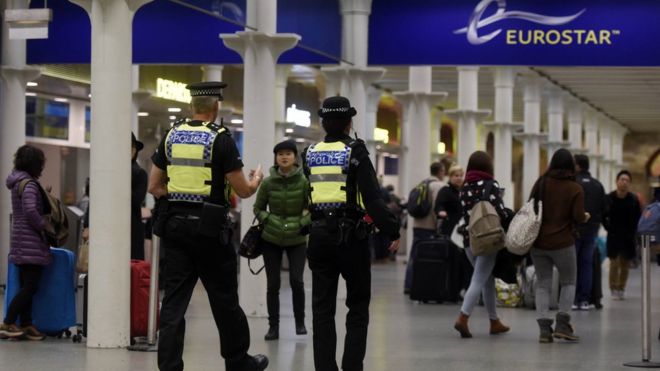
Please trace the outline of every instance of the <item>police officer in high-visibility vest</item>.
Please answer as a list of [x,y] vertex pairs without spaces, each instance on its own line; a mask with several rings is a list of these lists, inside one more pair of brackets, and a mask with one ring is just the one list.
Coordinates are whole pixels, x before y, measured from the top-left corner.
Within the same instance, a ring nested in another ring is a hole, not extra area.
[[371,261],[368,239],[371,228],[364,218],[368,214],[381,233],[385,233],[393,241],[389,248],[391,252],[397,250],[399,243],[399,222],[386,206],[381,194],[376,175],[363,141],[349,136],[355,111],[346,97],[335,96],[325,99],[319,112],[326,135],[325,141],[309,146],[302,155],[305,173],[309,180],[311,189],[310,208],[312,219],[308,247],[308,260],[312,275],[313,344],[315,369],[319,371],[337,371],[335,318],[338,281],[340,275],[346,280],[347,294],[346,304],[349,309],[346,320],[346,335],[341,368],[346,371],[362,371],[366,347],[371,285],[370,265]]
[[247,319],[238,302],[237,285],[237,259],[235,251],[230,242],[230,227],[227,223],[228,199],[231,188],[239,197],[246,198],[255,193],[263,177],[260,166],[251,172],[248,181],[242,171],[243,164],[235,143],[226,128],[215,123],[222,91],[226,84],[219,82],[205,82],[190,85],[192,118],[176,122],[163,139],[152,158],[154,165],[150,173],[149,192],[158,199],[154,232],[161,237],[164,254],[164,284],[165,294],[160,315],[160,328],[158,346],[158,364],[160,370],[182,370],[184,365],[182,358],[185,329],[185,313],[199,277],[206,289],[220,338],[221,350],[227,371],[242,371],[265,370],[269,360],[263,355],[251,356],[247,354],[250,340]]

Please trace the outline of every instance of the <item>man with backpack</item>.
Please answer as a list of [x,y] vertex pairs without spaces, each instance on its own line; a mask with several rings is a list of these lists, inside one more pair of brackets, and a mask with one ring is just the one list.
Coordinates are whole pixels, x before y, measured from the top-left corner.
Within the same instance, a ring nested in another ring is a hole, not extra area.
[[410,256],[407,266],[404,285],[404,294],[409,294],[411,288],[413,272],[413,263],[416,256],[416,243],[421,240],[427,239],[436,233],[437,216],[433,210],[438,193],[444,186],[445,169],[443,164],[439,162],[433,162],[430,167],[430,176],[422,182],[410,192],[407,207],[409,215],[413,218],[413,238]]

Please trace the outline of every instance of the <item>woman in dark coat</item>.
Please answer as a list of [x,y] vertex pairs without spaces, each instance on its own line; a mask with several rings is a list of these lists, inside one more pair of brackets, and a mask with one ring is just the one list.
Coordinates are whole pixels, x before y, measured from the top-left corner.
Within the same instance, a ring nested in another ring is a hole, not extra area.
[[[6,316],[0,328],[0,336],[13,338],[18,337],[25,337],[31,340],[41,340],[46,337],[31,324],[32,300],[38,289],[38,286],[44,267],[52,262],[52,258],[49,245],[45,239],[44,232],[52,227],[45,215],[45,206],[41,188],[37,181],[43,170],[45,163],[44,153],[36,147],[24,145],[16,152],[14,162],[14,169],[6,181],[7,188],[11,190],[13,219],[12,220],[9,262],[15,264],[19,268],[20,289],[9,305],[6,311]],[[21,328],[15,324],[20,317]]]

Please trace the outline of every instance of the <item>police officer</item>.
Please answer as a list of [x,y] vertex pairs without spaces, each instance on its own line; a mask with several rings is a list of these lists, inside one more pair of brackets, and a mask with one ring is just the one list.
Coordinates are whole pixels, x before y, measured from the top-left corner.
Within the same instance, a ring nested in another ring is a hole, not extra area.
[[225,127],[215,124],[222,90],[227,84],[219,82],[206,82],[188,85],[191,95],[192,118],[175,123],[161,143],[152,158],[154,164],[150,175],[149,190],[158,200],[154,232],[162,237],[165,260],[164,280],[165,292],[160,317],[160,331],[158,347],[159,370],[182,370],[184,366],[182,358],[185,329],[185,313],[198,278],[200,278],[207,292],[220,338],[221,350],[228,371],[242,371],[265,370],[269,360],[263,355],[251,356],[247,354],[250,340],[247,319],[238,302],[237,285],[237,263],[235,251],[229,243],[229,228],[227,224],[228,198],[231,188],[239,197],[246,198],[255,193],[263,177],[260,166],[251,172],[248,181],[242,171],[243,164],[235,143]]
[[325,141],[309,146],[303,155],[304,171],[310,182],[311,193],[310,202],[312,221],[309,240],[308,259],[312,275],[313,344],[315,369],[319,371],[337,371],[336,356],[336,334],[335,325],[336,299],[339,274],[346,280],[347,294],[346,304],[349,310],[346,321],[346,334],[342,364],[342,369],[346,371],[362,370],[366,347],[371,281],[368,235],[370,228],[364,219],[367,212],[380,231],[391,239],[390,251],[397,251],[399,243],[399,222],[386,206],[382,198],[375,172],[363,141],[349,136],[356,111],[345,97],[338,96],[325,99],[319,112],[326,135]]

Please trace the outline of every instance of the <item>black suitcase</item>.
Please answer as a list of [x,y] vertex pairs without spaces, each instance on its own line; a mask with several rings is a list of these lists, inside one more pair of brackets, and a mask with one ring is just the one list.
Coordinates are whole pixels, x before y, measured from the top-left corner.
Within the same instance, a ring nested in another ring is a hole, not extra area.
[[459,295],[461,287],[461,282],[459,274],[457,258],[458,254],[457,248],[445,235],[424,240],[419,241],[416,246],[417,254],[413,262],[413,272],[410,295],[411,300],[423,302],[435,302],[439,303],[446,302],[457,302],[459,299]]

